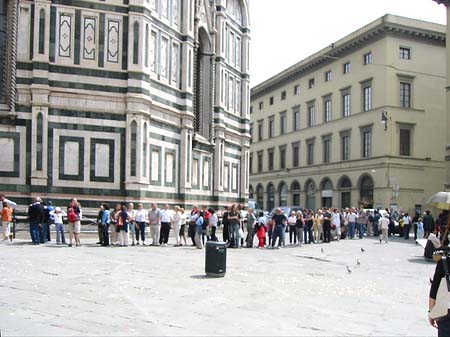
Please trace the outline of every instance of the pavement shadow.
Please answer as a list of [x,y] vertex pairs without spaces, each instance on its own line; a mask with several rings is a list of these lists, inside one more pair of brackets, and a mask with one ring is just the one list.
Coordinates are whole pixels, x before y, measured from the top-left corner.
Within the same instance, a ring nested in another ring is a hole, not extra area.
[[206,275],[202,274],[204,275],[191,275],[190,278],[195,279],[212,279]]
[[433,261],[429,261],[425,260],[425,258],[421,256],[422,257],[411,258],[407,260],[412,263],[425,264],[435,264],[435,262]]

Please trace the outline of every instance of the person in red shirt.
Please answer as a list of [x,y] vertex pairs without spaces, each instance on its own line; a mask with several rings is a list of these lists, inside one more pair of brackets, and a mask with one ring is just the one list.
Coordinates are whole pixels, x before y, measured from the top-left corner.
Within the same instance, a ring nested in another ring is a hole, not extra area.
[[9,240],[12,241],[12,236],[10,232],[10,225],[12,221],[12,209],[13,208],[9,207],[8,203],[4,201],[3,204],[1,215],[2,215],[2,221],[3,241]]

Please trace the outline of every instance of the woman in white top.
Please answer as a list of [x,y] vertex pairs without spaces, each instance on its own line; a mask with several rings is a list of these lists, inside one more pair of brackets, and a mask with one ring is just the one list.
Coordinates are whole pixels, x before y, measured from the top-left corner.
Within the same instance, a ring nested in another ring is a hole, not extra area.
[[297,243],[296,224],[297,218],[296,213],[295,211],[291,211],[291,213],[288,219],[289,237],[290,245],[296,244]]
[[62,211],[60,207],[56,207],[54,211],[53,209],[49,214],[54,217],[53,218],[56,229],[56,237],[57,245],[64,244],[66,244],[64,233],[63,218],[63,217],[67,216],[66,212]]
[[410,217],[408,213],[405,213],[402,219],[403,219],[404,233],[404,239],[407,240],[409,239],[409,237],[411,226],[411,222],[412,222]]
[[175,206],[174,209],[174,213],[172,217],[172,225],[176,240],[176,245],[174,246],[181,246],[180,235],[180,230],[182,218],[181,210],[179,206]]

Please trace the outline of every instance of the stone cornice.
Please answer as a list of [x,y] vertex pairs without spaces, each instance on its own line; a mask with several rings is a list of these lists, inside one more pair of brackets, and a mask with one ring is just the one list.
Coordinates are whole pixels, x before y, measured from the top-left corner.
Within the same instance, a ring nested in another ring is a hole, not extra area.
[[450,5],[450,0],[432,0],[438,3],[439,4],[443,4],[447,7],[449,7]]
[[255,99],[262,96],[275,89],[311,72],[343,58],[347,55],[377,39],[383,38],[386,34],[400,34],[405,35],[411,38],[425,39],[431,41],[445,44],[446,39],[445,26],[437,24],[391,15],[388,14],[352,33],[338,41],[288,68],[264,82],[258,85],[251,90],[251,98]]

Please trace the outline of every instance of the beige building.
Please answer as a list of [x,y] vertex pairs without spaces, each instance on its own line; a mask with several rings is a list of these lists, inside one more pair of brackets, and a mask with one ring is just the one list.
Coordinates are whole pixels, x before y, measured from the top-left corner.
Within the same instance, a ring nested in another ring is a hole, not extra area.
[[445,107],[446,67],[446,26],[392,15],[385,15],[253,88],[251,94],[251,104],[250,197],[256,199],[266,209],[281,205],[299,205],[310,208],[325,206],[345,207],[363,205],[367,207],[395,207],[411,211],[425,206],[430,195],[444,188],[446,176],[445,152],[447,117]]

